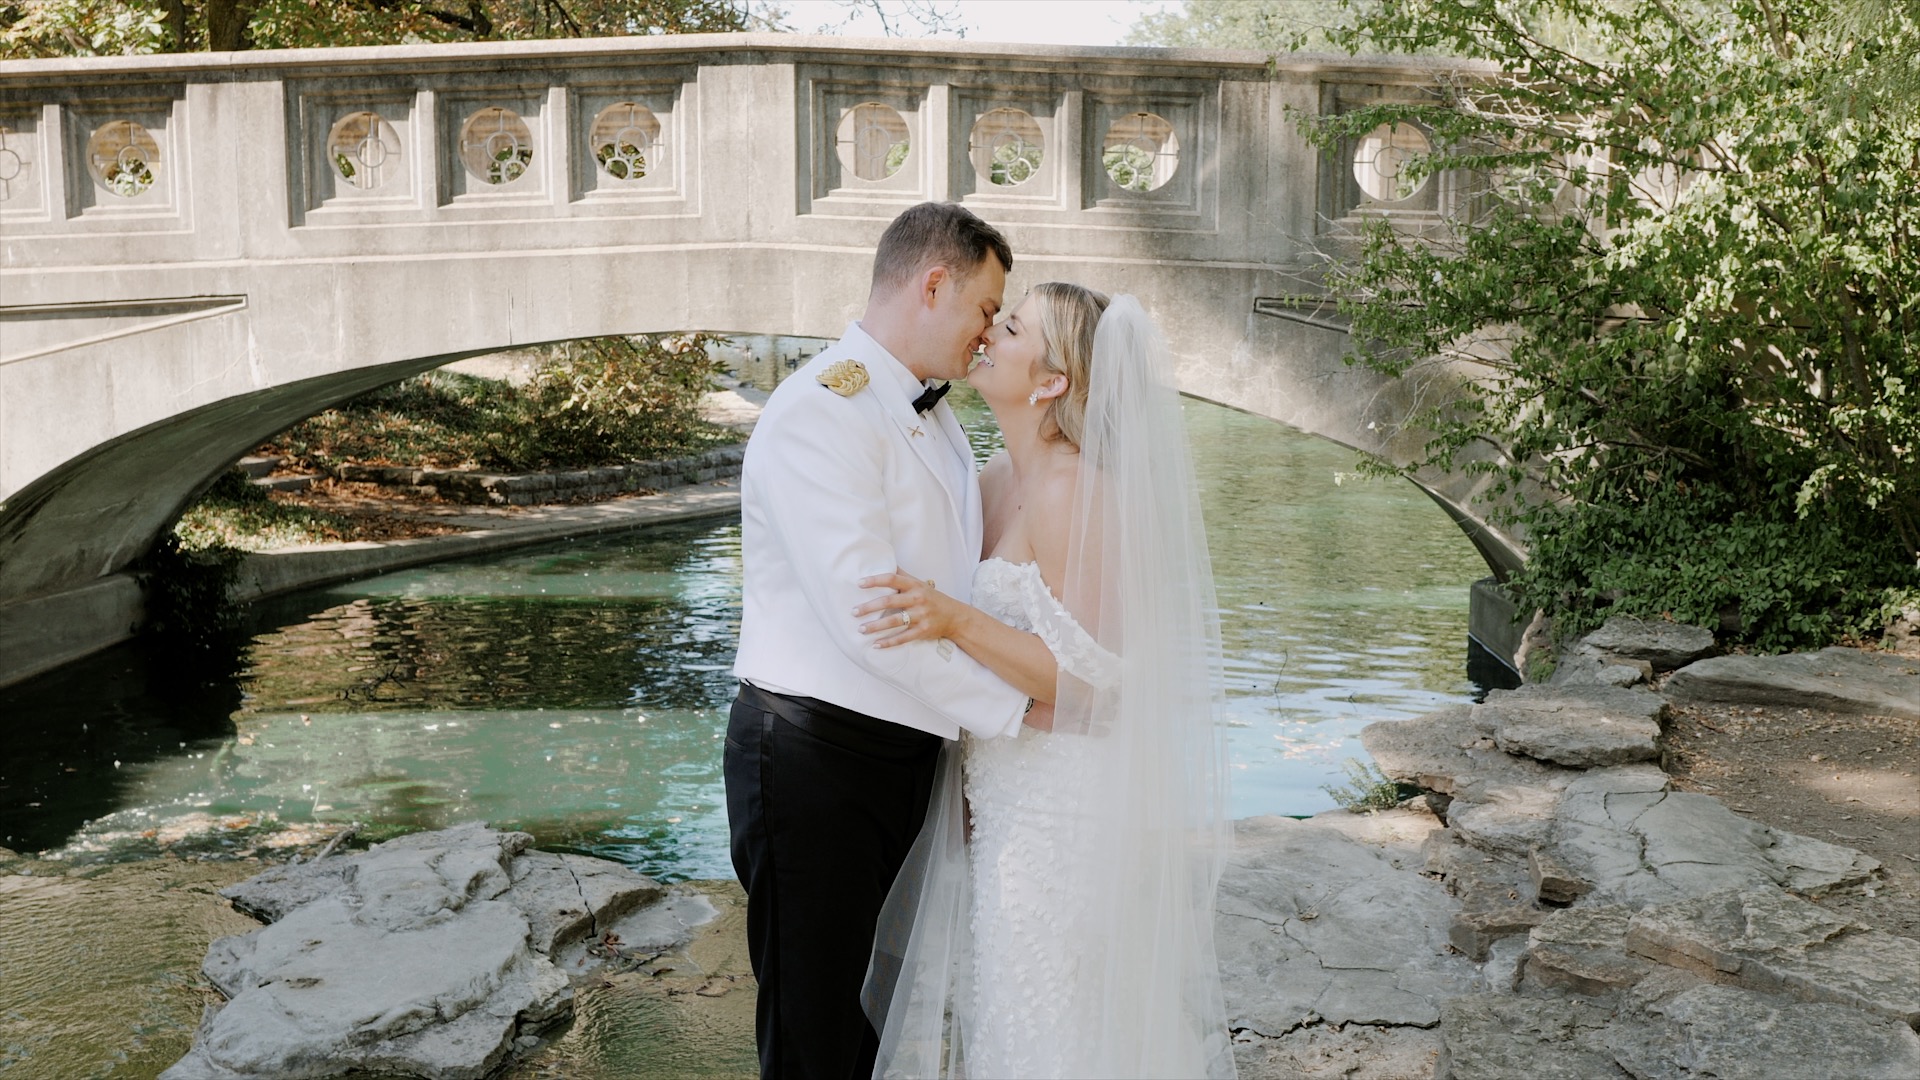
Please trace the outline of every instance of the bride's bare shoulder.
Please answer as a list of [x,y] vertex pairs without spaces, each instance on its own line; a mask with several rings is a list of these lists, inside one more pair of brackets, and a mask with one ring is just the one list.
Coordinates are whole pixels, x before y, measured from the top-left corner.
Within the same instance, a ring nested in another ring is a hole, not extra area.
[[1056,459],[1057,466],[1048,470],[1039,480],[1040,489],[1029,502],[1026,515],[1028,536],[1043,578],[1057,592],[1065,576],[1065,567],[1074,516],[1077,512],[1079,467],[1077,455]]
[[984,497],[991,498],[999,494],[1012,482],[1012,472],[1010,458],[1004,449],[993,455],[980,469],[979,481]]

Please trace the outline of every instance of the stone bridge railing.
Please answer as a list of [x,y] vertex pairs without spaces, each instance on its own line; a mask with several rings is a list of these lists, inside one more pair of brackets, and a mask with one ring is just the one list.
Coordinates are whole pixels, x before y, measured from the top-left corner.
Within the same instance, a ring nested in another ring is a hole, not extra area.
[[[1180,358],[1183,390],[1391,456],[1410,389],[1343,366],[1339,325],[1271,301],[1310,287],[1320,238],[1370,216],[1423,225],[1451,212],[1459,195],[1444,176],[1404,190],[1396,165],[1425,138],[1411,127],[1379,132],[1330,157],[1306,145],[1292,118],[1424,90],[1435,71],[1418,62],[1195,51],[720,35],[17,62],[0,69],[0,607],[67,593],[120,573],[213,475],[264,437],[349,395],[465,355],[582,336],[688,329],[836,336],[864,302],[872,244],[897,211],[921,199],[957,199],[1006,230],[1017,254],[1010,292],[1052,277],[1138,294],[1163,323]],[[1463,515],[1467,494],[1435,482],[1436,499]],[[1503,540],[1482,528],[1475,541],[1497,562]]]

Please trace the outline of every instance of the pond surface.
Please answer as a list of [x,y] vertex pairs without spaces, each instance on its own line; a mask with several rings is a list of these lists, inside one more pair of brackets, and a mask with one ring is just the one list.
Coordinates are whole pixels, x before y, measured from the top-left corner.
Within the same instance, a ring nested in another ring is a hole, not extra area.
[[[136,859],[165,849],[248,850],[276,826],[362,823],[399,830],[477,819],[534,833],[541,845],[606,855],[668,880],[729,877],[719,761],[739,608],[740,553],[738,519],[717,519],[419,568],[285,598],[271,606],[231,682],[185,692],[167,686],[138,648],[124,648],[0,695],[14,743],[0,768],[0,846],[86,862]],[[1354,477],[1351,452],[1246,414],[1192,401],[1186,407],[1207,515],[1225,637],[1234,815],[1309,814],[1334,805],[1322,785],[1339,782],[1363,724],[1470,699],[1465,663],[1468,582],[1484,572],[1470,546],[1437,507],[1408,483]],[[981,455],[994,449],[989,426],[972,422]],[[962,402],[970,421],[983,419],[975,399]]]

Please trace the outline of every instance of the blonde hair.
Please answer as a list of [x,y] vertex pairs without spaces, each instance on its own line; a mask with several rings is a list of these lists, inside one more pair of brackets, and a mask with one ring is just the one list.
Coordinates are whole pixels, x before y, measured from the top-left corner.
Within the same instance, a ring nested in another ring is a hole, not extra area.
[[1039,301],[1039,323],[1044,350],[1036,365],[1043,371],[1066,377],[1067,391],[1049,401],[1041,423],[1042,436],[1050,441],[1065,441],[1076,447],[1081,446],[1096,327],[1110,300],[1107,295],[1079,285],[1062,282],[1046,282],[1034,286],[1030,293]]

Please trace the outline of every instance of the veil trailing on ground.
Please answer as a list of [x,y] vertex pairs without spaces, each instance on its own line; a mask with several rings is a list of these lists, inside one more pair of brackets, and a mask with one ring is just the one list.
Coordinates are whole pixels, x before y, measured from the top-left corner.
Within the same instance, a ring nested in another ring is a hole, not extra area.
[[[1039,631],[1062,661],[1052,738],[1071,740],[1082,773],[1073,785],[1078,809],[1060,820],[1079,856],[1047,869],[1055,893],[1074,898],[1062,926],[1079,949],[1074,986],[1048,989],[1071,995],[1077,1076],[1231,1076],[1234,1070],[1213,945],[1214,900],[1231,833],[1225,810],[1225,749],[1219,726],[1220,645],[1211,568],[1168,347],[1136,299],[1120,295],[1107,307],[1096,330],[1066,580],[1058,584],[1060,613],[1071,617]],[[880,1073],[905,1077],[964,1077],[970,1005],[967,865],[956,748],[948,748],[926,825],[884,913],[868,987],[869,1012],[882,1034]]]

